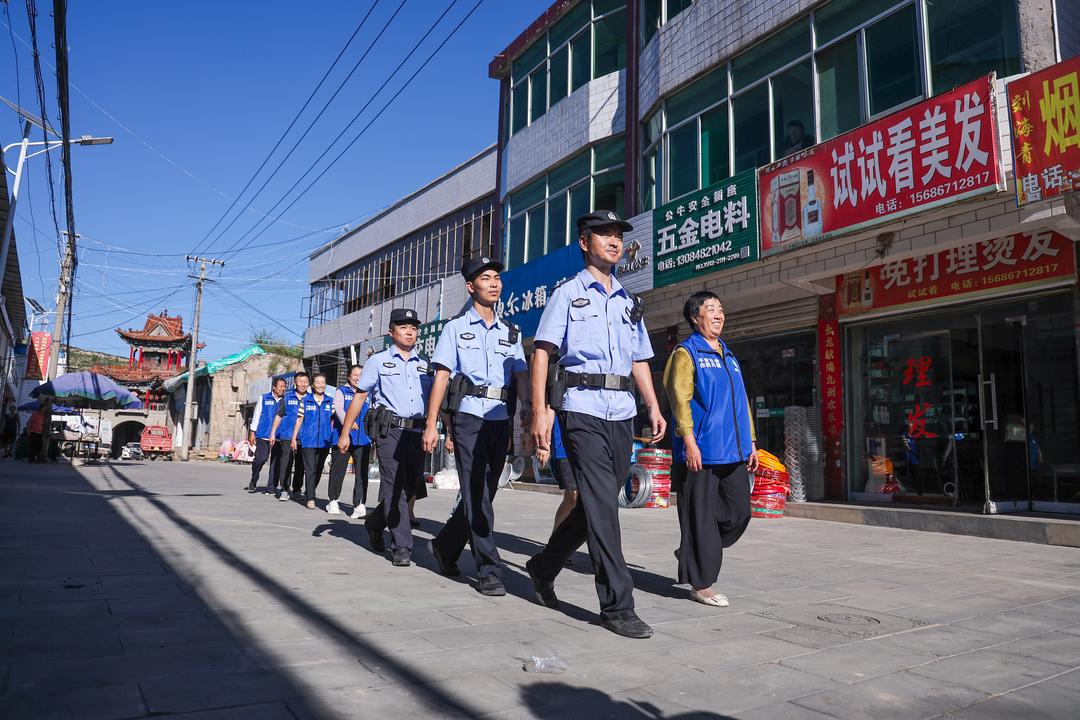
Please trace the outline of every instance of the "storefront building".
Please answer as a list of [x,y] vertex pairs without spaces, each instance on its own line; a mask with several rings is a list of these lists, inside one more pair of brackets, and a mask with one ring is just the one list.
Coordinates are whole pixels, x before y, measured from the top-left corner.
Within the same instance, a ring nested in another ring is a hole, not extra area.
[[[1076,273],[1073,243],[1080,239],[1080,214],[1064,195],[1018,206],[1014,183],[1010,104],[1005,83],[1080,53],[1080,20],[1070,8],[1025,0],[972,0],[948,4],[917,0],[568,2],[560,1],[492,61],[491,74],[502,82],[499,154],[500,239],[507,264],[547,284],[539,263],[573,240],[572,219],[586,209],[609,207],[630,218],[636,229],[625,240],[639,258],[635,290],[644,295],[658,368],[686,330],[681,303],[696,289],[720,294],[728,315],[724,335],[745,369],[763,446],[784,456],[786,407],[805,407],[824,455],[824,479],[815,497],[844,501],[903,502],[998,511],[1029,510],[1080,511]],[[596,57],[597,47],[608,48],[619,17],[626,49]],[[594,55],[584,73],[587,46]]]

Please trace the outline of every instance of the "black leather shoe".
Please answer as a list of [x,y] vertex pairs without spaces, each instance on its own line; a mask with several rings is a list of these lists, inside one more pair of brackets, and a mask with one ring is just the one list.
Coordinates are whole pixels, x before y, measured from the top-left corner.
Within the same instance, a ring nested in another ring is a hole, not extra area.
[[533,583],[537,599],[543,605],[551,609],[557,609],[561,606],[553,588],[553,582],[545,582],[541,580],[535,572],[533,565],[534,561],[530,559],[525,566],[527,572]]
[[639,618],[634,611],[630,610],[613,615],[603,617],[601,625],[612,632],[621,636],[629,638],[641,639],[650,638],[653,634],[652,628]]
[[492,596],[497,597],[506,595],[506,590],[501,580],[497,577],[484,577],[480,578],[477,584],[477,590],[482,594],[486,596]]
[[369,527],[365,527],[369,538],[369,542],[373,551],[380,552],[385,552],[386,548],[384,542],[382,530],[377,531]]
[[461,572],[456,563],[451,562],[443,556],[436,546],[433,539],[428,544],[430,552],[436,562],[439,573],[444,576],[449,577],[455,577],[460,576]]
[[248,485],[246,489],[246,490],[249,494],[253,494],[257,492],[256,486],[252,485]]
[[411,565],[411,551],[406,548],[400,548],[392,552],[392,565],[400,567],[406,567]]

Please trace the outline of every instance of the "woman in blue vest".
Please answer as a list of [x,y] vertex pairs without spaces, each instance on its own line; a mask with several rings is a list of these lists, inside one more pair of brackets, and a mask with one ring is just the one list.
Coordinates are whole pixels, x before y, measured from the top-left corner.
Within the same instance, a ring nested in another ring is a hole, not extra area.
[[691,599],[707,605],[726,608],[729,599],[711,589],[721,569],[723,549],[732,546],[742,535],[750,521],[750,475],[758,464],[755,432],[741,369],[733,353],[720,338],[725,318],[721,300],[711,292],[703,291],[694,294],[685,302],[683,314],[694,333],[674,349],[665,368],[664,383],[673,415],[673,452],[672,489],[678,492],[678,512],[682,536],[678,556],[678,583],[692,586]]
[[292,444],[294,451],[299,440],[304,465],[306,508],[315,509],[315,493],[330,449],[332,433],[333,399],[325,395],[326,379],[324,374],[316,373],[312,379],[312,393],[306,395],[298,413],[297,421],[293,431]]
[[350,457],[352,458],[354,470],[353,505],[352,519],[363,519],[366,515],[366,506],[371,445],[371,440],[362,428],[370,404],[366,399],[362,406],[359,417],[350,430],[349,435],[350,444],[348,450],[342,452],[337,444],[346,412],[356,392],[362,370],[362,365],[352,365],[349,371],[347,384],[338,388],[334,400],[334,412],[332,436],[331,462],[328,493],[330,501],[325,511],[330,514],[341,514],[338,502]]

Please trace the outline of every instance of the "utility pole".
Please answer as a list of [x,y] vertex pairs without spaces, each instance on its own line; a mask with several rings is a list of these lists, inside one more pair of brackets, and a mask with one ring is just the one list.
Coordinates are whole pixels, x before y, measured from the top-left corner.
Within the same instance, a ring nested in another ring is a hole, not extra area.
[[45,374],[47,380],[55,379],[57,372],[57,368],[63,328],[66,315],[67,306],[71,299],[71,290],[76,252],[76,241],[81,236],[65,231],[60,231],[66,238],[64,258],[61,267],[57,307],[48,368]]
[[180,452],[180,459],[188,462],[190,448],[194,439],[194,431],[191,426],[194,418],[194,401],[195,377],[202,292],[208,264],[224,267],[225,263],[221,260],[190,255],[185,257],[186,261],[200,264],[198,276],[190,275],[196,281],[196,300],[192,331],[192,345],[189,353],[188,376]]

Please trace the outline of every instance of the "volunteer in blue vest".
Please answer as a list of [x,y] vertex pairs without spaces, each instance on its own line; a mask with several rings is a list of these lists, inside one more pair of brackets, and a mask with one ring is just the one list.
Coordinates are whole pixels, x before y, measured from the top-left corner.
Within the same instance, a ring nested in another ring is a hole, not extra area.
[[[282,502],[290,499],[290,481],[289,476],[294,464],[299,468],[303,468],[300,454],[296,452],[291,442],[293,437],[299,411],[308,393],[309,377],[304,371],[298,371],[294,377],[294,389],[280,400],[270,434],[281,447],[281,456],[279,460],[279,470],[276,482],[279,493],[278,498]],[[293,491],[297,490],[294,472]]]
[[672,487],[677,493],[681,540],[678,556],[678,583],[691,585],[692,600],[711,606],[726,607],[730,604],[726,596],[712,589],[721,568],[724,549],[732,546],[744,532],[751,519],[750,496],[751,474],[758,466],[755,431],[741,368],[730,348],[720,339],[725,317],[720,299],[711,292],[703,291],[692,294],[684,305],[683,315],[694,332],[676,347],[669,358],[664,373],[664,384],[673,416],[673,452]]
[[263,394],[255,406],[249,429],[250,433],[249,441],[255,448],[251,477],[247,490],[250,494],[256,492],[259,476],[264,465],[269,461],[267,492],[273,495],[281,452],[280,447],[274,443],[271,429],[281,399],[285,393],[286,385],[284,378],[273,378],[271,391]]
[[[413,539],[409,513],[408,500],[423,482],[423,452],[421,439],[431,382],[428,363],[415,348],[418,334],[419,318],[414,309],[396,308],[391,311],[389,326],[390,347],[369,357],[362,371],[356,392],[343,421],[343,427],[349,427],[358,420],[364,402],[370,392],[373,401],[368,413],[369,432],[375,445],[380,471],[379,505],[366,516],[365,525],[372,549],[379,552],[385,551],[383,531],[389,529],[391,537],[391,561],[394,566],[405,567],[411,565]],[[348,434],[338,439],[338,449],[344,451],[350,444]],[[377,427],[379,435],[372,434]]]
[[370,459],[371,440],[362,428],[369,405],[367,401],[363,403],[359,417],[352,425],[348,433],[349,445],[343,452],[338,446],[346,413],[356,392],[362,369],[361,365],[352,365],[349,370],[347,384],[337,389],[334,400],[334,420],[328,493],[329,502],[325,511],[329,514],[341,514],[338,502],[350,459],[353,463],[354,482],[352,499],[353,509],[351,519],[363,519],[366,514],[366,508]]
[[[562,436],[579,499],[565,520],[554,531],[545,549],[525,564],[540,602],[551,609],[559,606],[553,582],[567,560],[586,540],[593,566],[603,628],[632,639],[652,637],[652,630],[634,611],[633,582],[622,552],[616,491],[628,478],[632,443],[632,422],[637,413],[634,387],[645,403],[654,439],[660,439],[667,428],[654,392],[648,360],[653,356],[640,300],[624,289],[612,272],[624,253],[623,233],[633,228],[613,211],[596,211],[577,219],[578,242],[586,268],[554,290],[546,305],[535,336],[531,373],[533,402],[531,432],[537,450],[551,451],[551,425],[547,420],[547,406],[559,407]],[[547,394],[549,356],[556,351],[559,355],[560,374],[554,398]]]
[[494,536],[494,515],[492,503],[510,444],[510,395],[515,391],[526,407],[529,403],[527,369],[519,328],[496,315],[495,308],[502,291],[502,262],[486,257],[475,257],[465,261],[461,270],[472,303],[467,311],[445,323],[432,357],[435,373],[423,439],[424,451],[431,454],[438,443],[437,418],[452,377],[456,389],[451,393],[450,424],[460,488],[458,503],[440,533],[430,542],[430,549],[443,575],[458,576],[457,560],[468,541],[477,570],[477,591],[488,596],[505,596],[501,563]]
[[305,480],[304,489],[307,509],[316,509],[316,491],[332,444],[333,422],[333,399],[325,394],[327,382],[324,373],[316,373],[312,378],[312,392],[307,395],[299,410],[297,420],[294,426],[291,444],[294,453],[299,449],[303,461]]

